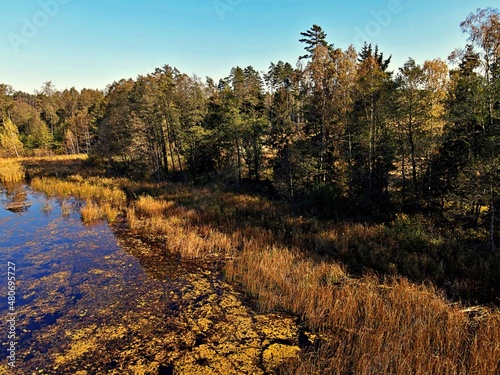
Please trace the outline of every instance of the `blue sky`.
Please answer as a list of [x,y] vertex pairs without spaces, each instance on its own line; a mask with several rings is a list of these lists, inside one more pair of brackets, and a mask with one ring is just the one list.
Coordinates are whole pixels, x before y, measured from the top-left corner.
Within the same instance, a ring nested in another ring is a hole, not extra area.
[[69,87],[105,89],[106,85],[122,78],[136,78],[166,64],[176,67],[182,72],[204,78],[209,76],[217,80],[227,75],[232,67],[251,65],[259,71],[267,71],[270,62],[287,61],[295,65],[298,57],[303,53],[303,45],[298,42],[300,35],[314,24],[320,25],[328,35],[328,42],[345,49],[352,43],[358,50],[365,39],[379,46],[386,56],[393,54],[391,69],[397,70],[410,56],[420,63],[428,59],[440,58],[445,59],[453,49],[465,46],[466,38],[461,32],[459,25],[469,14],[479,8],[500,6],[500,0],[276,0],[57,0],[0,0],[0,83],[10,84],[17,90],[32,92],[50,79],[59,91]]

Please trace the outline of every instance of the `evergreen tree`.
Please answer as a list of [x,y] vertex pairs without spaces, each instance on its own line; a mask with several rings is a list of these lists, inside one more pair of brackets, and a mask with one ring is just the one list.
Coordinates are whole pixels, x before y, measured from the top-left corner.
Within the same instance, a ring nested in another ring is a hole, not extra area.
[[299,39],[299,42],[307,44],[304,48],[308,53],[300,57],[299,60],[305,59],[312,58],[315,50],[319,46],[327,47],[328,51],[333,49],[333,45],[329,44],[326,40],[327,35],[320,26],[314,24],[311,28],[305,32],[301,32],[300,35],[304,37],[304,38]]
[[352,110],[352,123],[349,128],[349,189],[351,198],[362,213],[387,212],[389,193],[389,172],[393,169],[394,153],[394,140],[393,127],[390,126],[394,117],[394,109],[395,85],[391,78],[392,74],[388,69],[391,58],[385,59],[383,53],[379,52],[378,47],[372,48],[371,44],[365,45],[359,54],[356,76],[356,84],[354,88],[354,104]]

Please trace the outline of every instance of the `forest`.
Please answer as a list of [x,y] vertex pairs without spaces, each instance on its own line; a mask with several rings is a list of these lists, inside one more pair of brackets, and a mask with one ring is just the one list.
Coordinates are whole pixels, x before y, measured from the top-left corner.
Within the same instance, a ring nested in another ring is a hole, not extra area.
[[106,169],[110,176],[125,176],[138,181],[170,181],[202,184],[218,184],[227,189],[257,192],[275,200],[287,202],[290,212],[330,220],[387,224],[399,219],[410,222],[423,232],[425,225],[450,235],[449,242],[459,242],[468,249],[461,262],[490,277],[488,285],[499,285],[500,278],[492,265],[499,263],[498,238],[500,152],[500,12],[489,7],[472,13],[459,25],[470,43],[451,52],[448,63],[439,59],[419,63],[410,58],[396,71],[391,70],[391,56],[386,56],[376,45],[366,44],[358,52],[351,46],[344,50],[331,44],[321,26],[315,25],[299,35],[306,51],[294,68],[289,62],[271,62],[267,72],[261,73],[250,67],[233,67],[227,77],[218,82],[184,74],[168,64],[148,74],[111,83],[104,91],[72,88],[58,91],[49,80],[34,95],[17,91],[5,83],[0,86],[0,152],[3,157],[38,156],[56,154],[89,154],[89,163]]

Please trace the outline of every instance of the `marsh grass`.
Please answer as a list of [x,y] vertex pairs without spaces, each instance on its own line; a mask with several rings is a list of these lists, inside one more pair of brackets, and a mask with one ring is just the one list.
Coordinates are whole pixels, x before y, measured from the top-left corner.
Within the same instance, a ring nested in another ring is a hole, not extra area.
[[[261,311],[286,311],[299,317],[303,324],[317,334],[315,342],[304,348],[299,359],[291,359],[279,369],[282,374],[496,374],[499,370],[500,346],[500,314],[499,310],[485,309],[479,314],[472,314],[460,304],[451,304],[432,283],[415,283],[397,274],[417,275],[416,279],[435,280],[428,273],[440,274],[426,257],[442,250],[443,239],[405,217],[398,217],[389,226],[375,224],[331,223],[291,215],[279,205],[260,197],[225,192],[215,188],[197,189],[181,185],[140,184],[124,181],[105,179],[89,179],[76,175],[65,181],[34,179],[35,186],[63,195],[73,195],[87,200],[81,215],[86,222],[105,217],[113,219],[113,212],[107,213],[104,207],[125,209],[128,224],[131,230],[163,242],[168,250],[189,258],[205,258],[215,256],[226,259],[224,271],[227,280],[240,284],[255,301]],[[382,270],[382,274],[395,276],[377,276],[359,272],[355,278],[347,270],[358,266]],[[125,206],[125,190],[137,199]],[[345,260],[345,266],[332,259]]]
[[202,258],[219,254],[229,254],[232,250],[234,246],[233,242],[229,236],[215,229],[196,225],[199,218],[196,211],[178,205],[171,201],[160,199],[155,199],[149,196],[141,196],[135,203],[135,204],[127,209],[127,218],[130,228],[136,231],[150,235],[159,236],[165,239],[166,247],[172,252],[178,253],[184,257],[189,258]]
[[94,202],[90,199],[87,199],[85,205],[81,207],[80,211],[83,222],[93,222],[99,220],[106,220],[111,223],[114,222],[120,213],[120,211],[116,209],[109,203],[98,204]]
[[106,184],[100,184],[93,182],[84,180],[81,176],[76,175],[66,180],[60,180],[56,178],[38,177],[32,179],[31,184],[32,188],[45,193],[50,196],[70,197],[74,196],[83,200],[90,199],[96,200],[102,202],[106,202],[118,207],[124,207],[126,203],[126,195],[122,190],[114,186],[110,186],[110,182],[106,180]]
[[[73,175],[64,180],[62,180],[52,177],[34,177],[31,182],[31,187],[36,190],[43,192],[49,196],[70,197],[74,196],[85,201],[85,205],[81,207],[80,211],[83,222],[91,222],[103,219],[113,223],[124,208],[126,207],[126,195],[116,184],[114,180],[110,179],[97,179],[99,178],[85,179],[79,175]],[[61,206],[62,214],[70,215],[71,210],[71,206],[64,202]]]
[[54,208],[54,207],[51,201],[47,199],[42,206],[42,211],[47,213],[51,212]]
[[[230,281],[238,283],[255,299],[261,312],[285,311],[296,315],[321,338],[302,353],[300,360],[290,360],[280,371],[284,374],[430,374],[496,374],[500,352],[500,338],[500,312],[486,309],[480,317],[472,317],[458,304],[452,304],[430,283],[413,283],[401,276],[388,277],[370,276],[351,277],[344,266],[331,260],[332,253],[348,258],[353,256],[353,248],[358,252],[356,261],[370,264],[391,259],[393,250],[401,243],[408,251],[413,246],[439,246],[439,238],[429,245],[430,237],[423,229],[404,218],[397,218],[391,227],[375,224],[340,224],[329,226],[313,220],[285,215],[257,198],[218,192],[212,195],[179,189],[162,194],[161,198],[141,197],[128,211],[129,223],[135,230],[164,238],[167,249],[187,257],[205,257],[215,254],[226,254],[225,276]],[[412,257],[392,266],[396,275],[398,268],[411,267]],[[415,272],[424,272],[418,269],[421,258],[416,257]]]
[[92,201],[91,199],[87,199],[85,204],[80,210],[81,215],[84,222],[92,222],[97,220],[101,218],[101,212],[99,206]]
[[68,216],[72,213],[73,209],[73,205],[67,200],[63,200],[61,203],[60,208],[61,206],[61,212],[62,216]]
[[48,177],[65,178],[71,175],[77,174],[81,174],[87,177],[99,174],[101,171],[89,165],[87,155],[53,155],[51,156],[27,157],[19,158],[20,163],[23,165],[26,171],[26,177],[28,181],[36,177]]
[[174,202],[156,199],[148,195],[143,196],[139,197],[135,204],[136,209],[147,215],[152,216],[156,216],[168,213],[168,209],[174,207]]
[[19,182],[24,180],[25,176],[25,171],[19,160],[15,159],[0,159],[0,182],[5,183]]
[[240,282],[251,295],[257,298],[260,308],[264,311],[284,310],[301,316],[308,327],[318,332],[323,339],[315,344],[317,349],[304,352],[301,360],[293,360],[282,369],[285,374],[418,374],[495,374],[498,369],[500,354],[500,314],[486,309],[484,315],[472,319],[459,305],[451,305],[431,286],[410,283],[407,279],[398,277],[381,281],[376,276],[366,276],[360,279],[351,279],[338,264],[315,262],[287,249],[281,248],[256,249],[251,246],[244,250],[242,255],[226,265],[226,274],[229,280]]

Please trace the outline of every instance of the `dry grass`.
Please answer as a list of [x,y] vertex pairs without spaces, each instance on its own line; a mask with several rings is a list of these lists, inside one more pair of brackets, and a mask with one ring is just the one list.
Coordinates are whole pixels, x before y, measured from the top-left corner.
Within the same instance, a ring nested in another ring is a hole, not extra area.
[[87,199],[86,203],[85,204],[81,209],[80,211],[82,218],[84,222],[90,222],[95,221],[101,218],[101,212],[98,205],[94,203],[91,199]]
[[258,299],[260,307],[265,311],[284,310],[300,315],[307,325],[321,334],[324,339],[318,350],[308,353],[299,361],[289,363],[283,372],[298,374],[495,374],[498,370],[500,355],[500,312],[486,311],[480,318],[472,319],[457,305],[452,306],[430,286],[412,284],[405,278],[396,278],[382,283],[375,277],[366,276],[359,280],[349,278],[338,264],[315,262],[285,248],[273,248],[261,250],[248,246],[240,257],[227,265],[226,271],[228,279],[242,283],[247,290]]
[[99,220],[104,219],[111,223],[115,221],[117,217],[120,213],[120,211],[112,207],[109,203],[99,204],[94,203],[91,199],[87,199],[85,204],[80,210],[81,215],[84,222],[91,222]]
[[74,196],[83,199],[93,199],[102,202],[107,202],[118,207],[123,207],[126,202],[126,195],[122,190],[116,187],[110,187],[109,184],[94,184],[86,180],[79,176],[73,176],[68,180],[61,180],[54,178],[50,178],[44,177],[40,178],[36,177],[31,182],[31,187],[36,190],[43,192],[50,196],[54,196],[69,197]]
[[174,202],[160,199],[154,199],[149,196],[141,196],[135,203],[135,205],[127,208],[127,218],[130,228],[139,232],[164,238],[169,251],[180,254],[184,257],[191,258],[203,258],[207,256],[212,256],[216,254],[228,254],[233,250],[234,246],[233,242],[230,237],[225,234],[211,228],[195,225],[198,221],[199,217],[196,211],[185,208],[175,204]]
[[101,217],[107,220],[107,221],[111,223],[115,221],[117,217],[120,213],[120,211],[116,209],[109,203],[105,203],[100,206]]
[[135,204],[136,209],[147,215],[152,216],[161,215],[167,213],[168,209],[173,207],[175,204],[174,202],[155,199],[148,195],[139,197]]
[[128,206],[126,210],[126,218],[130,229],[134,229],[138,228],[138,224],[136,212],[134,206]]
[[[223,193],[215,194],[216,198],[196,193],[191,196],[184,190],[166,194],[165,199],[141,198],[141,209],[129,210],[129,216],[136,230],[165,238],[167,248],[186,257],[201,257],[222,253],[234,258],[226,263],[225,272],[228,280],[239,283],[253,296],[257,298],[259,307],[264,311],[286,311],[300,316],[308,327],[319,333],[323,340],[317,342],[316,350],[305,352],[301,361],[292,361],[283,369],[283,373],[306,374],[435,374],[495,374],[500,356],[500,313],[488,310],[478,318],[472,318],[458,305],[452,305],[432,286],[412,283],[400,276],[382,281],[372,275],[354,279],[337,263],[315,259],[306,253],[306,249],[327,253],[333,248],[339,253],[349,255],[354,247],[361,249],[361,257],[374,258],[385,255],[383,247],[375,244],[387,234],[383,225],[344,224],[331,228],[314,221],[283,216],[256,198]],[[189,206],[190,199],[199,210],[194,211],[173,202],[183,202]],[[286,237],[288,243],[297,245],[297,250],[281,245]],[[284,231],[275,233],[269,228],[281,224]]]
[[4,183],[8,183],[17,182],[24,180],[25,176],[25,171],[18,159],[0,159],[0,182]]
[[[87,201],[80,211],[81,215],[84,222],[92,222],[97,220],[104,219],[111,223],[115,221],[121,211],[126,205],[126,195],[116,184],[114,180],[110,179],[102,179],[96,178],[86,179],[78,175],[71,175],[66,180],[62,180],[52,177],[34,177],[31,182],[31,187],[36,190],[43,192],[49,196],[70,197],[75,197]],[[64,203],[61,205],[62,213],[68,215],[71,211],[71,206]]]
[[97,167],[91,167],[88,163],[88,159],[87,155],[55,155],[53,156],[27,157],[19,158],[20,161],[25,168],[27,179],[30,180],[36,177],[53,177],[61,179],[67,178],[69,176],[77,174],[83,175],[87,178],[93,176],[99,175],[104,172]]
[[[235,257],[226,263],[225,272],[228,280],[240,283],[250,295],[256,297],[261,311],[285,311],[298,315],[309,328],[317,332],[322,339],[316,343],[316,349],[304,352],[300,361],[291,361],[282,369],[283,373],[296,374],[496,374],[500,352],[500,313],[488,310],[478,318],[472,318],[458,305],[451,305],[433,286],[410,283],[406,278],[397,277],[381,282],[377,276],[353,278],[337,263],[315,259],[302,251],[307,248],[326,253],[333,247],[340,253],[348,254],[354,246],[364,249],[363,256],[372,257],[381,256],[384,249],[377,246],[369,248],[386,234],[382,225],[342,224],[333,229],[301,218],[282,218],[281,223],[285,228],[281,237],[258,225],[273,225],[266,218],[278,215],[253,197],[236,197],[232,194],[217,195],[218,206],[209,198],[202,199],[195,194],[190,199],[204,201],[199,213],[172,202],[186,199],[186,191],[169,194],[163,199],[140,197],[140,208],[129,209],[128,214],[135,230],[165,238],[167,248],[186,257],[203,257],[217,252]],[[302,250],[277,244],[287,235],[290,242],[301,246]],[[223,207],[226,202],[234,203]],[[313,233],[307,235],[306,229]]]
[[31,162],[42,161],[49,162],[56,161],[58,162],[71,160],[69,161],[78,160],[87,160],[88,158],[89,157],[85,154],[74,154],[68,155],[64,154],[66,155],[52,155],[23,157],[19,158],[20,161],[25,162]]

